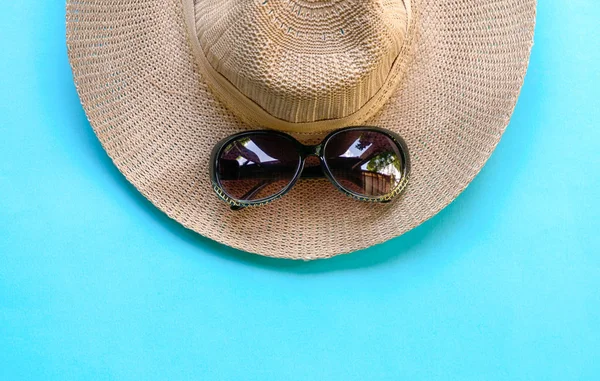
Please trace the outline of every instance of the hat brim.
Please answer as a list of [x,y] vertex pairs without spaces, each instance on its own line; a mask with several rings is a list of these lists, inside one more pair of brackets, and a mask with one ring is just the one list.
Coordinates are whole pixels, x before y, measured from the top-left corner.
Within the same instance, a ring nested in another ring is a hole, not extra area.
[[[366,123],[393,130],[403,136],[410,150],[412,165],[411,181],[404,195],[394,202],[385,205],[364,203],[347,198],[326,181],[316,180],[301,181],[284,198],[267,206],[233,212],[212,192],[208,168],[210,151],[220,139],[249,128],[214,97],[199,73],[188,37],[181,1],[143,0],[124,2],[116,0],[67,0],[67,44],[77,90],[94,131],[117,167],[134,186],[157,207],[185,226],[211,239],[242,250],[267,256],[300,259],[324,258],[365,248],[403,234],[433,216],[459,195],[482,168],[500,139],[514,109],[528,65],[535,21],[536,0],[487,0],[460,2],[426,0],[412,1],[416,25],[414,56],[403,82],[378,114]],[[321,135],[295,134],[302,141],[316,141]]]

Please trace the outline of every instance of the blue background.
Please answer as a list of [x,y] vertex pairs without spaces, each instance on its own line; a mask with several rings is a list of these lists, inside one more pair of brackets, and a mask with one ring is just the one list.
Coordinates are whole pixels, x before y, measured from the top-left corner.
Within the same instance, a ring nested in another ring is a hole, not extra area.
[[375,248],[325,261],[306,263],[269,259],[238,252],[191,233],[156,210],[125,181],[102,150],[86,120],[75,91],[65,52],[64,0],[3,1],[0,7],[0,380],[128,379],[279,380],[600,380],[600,154],[599,4],[596,0],[540,1],[535,45],[526,82],[510,126],[482,173],[450,207],[412,232]]

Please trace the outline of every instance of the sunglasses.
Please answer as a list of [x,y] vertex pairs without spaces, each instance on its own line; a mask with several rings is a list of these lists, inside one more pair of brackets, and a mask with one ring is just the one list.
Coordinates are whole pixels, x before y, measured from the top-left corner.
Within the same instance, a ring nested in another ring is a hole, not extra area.
[[[237,210],[251,206],[262,206],[285,195],[300,178],[326,178],[345,194],[361,201],[386,203],[403,192],[408,182],[410,163],[407,145],[400,136],[390,131],[376,127],[349,127],[331,132],[319,145],[304,145],[291,136],[284,133],[270,130],[249,131],[233,135],[217,143],[212,152],[210,166],[210,174],[214,190],[219,197],[230,205],[232,210]],[[316,156],[320,161],[320,165],[312,166],[305,166],[307,158]]]

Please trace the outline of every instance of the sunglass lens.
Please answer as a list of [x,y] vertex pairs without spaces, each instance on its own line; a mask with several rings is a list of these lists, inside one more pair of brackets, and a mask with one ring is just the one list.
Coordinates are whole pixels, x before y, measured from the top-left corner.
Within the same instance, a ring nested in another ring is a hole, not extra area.
[[349,130],[339,132],[331,137],[325,145],[323,154],[328,168],[335,181],[343,188],[350,192],[361,196],[374,198],[388,195],[398,187],[402,179],[404,166],[403,157],[400,146],[392,139],[383,133],[371,130]]
[[277,194],[285,189],[295,177],[301,162],[300,156],[293,140],[274,133],[258,133],[243,136],[230,142],[222,149],[218,158],[216,172],[222,189],[229,196],[237,200],[253,201],[268,198]]

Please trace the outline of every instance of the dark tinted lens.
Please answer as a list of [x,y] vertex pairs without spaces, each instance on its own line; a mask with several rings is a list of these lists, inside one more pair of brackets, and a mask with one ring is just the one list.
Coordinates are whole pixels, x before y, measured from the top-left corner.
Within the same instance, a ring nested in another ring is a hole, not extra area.
[[217,165],[217,176],[224,191],[231,197],[238,200],[259,200],[275,195],[284,189],[292,180],[297,171],[300,164],[300,156],[293,141],[281,135],[261,133],[263,134],[248,135],[239,138],[227,144],[221,152]]
[[333,136],[327,143],[324,149],[324,157],[334,179],[345,189],[356,194],[369,197],[377,197],[389,194],[399,185],[402,177],[402,169],[404,165],[398,145],[386,135],[377,131],[351,130],[341,132]]

